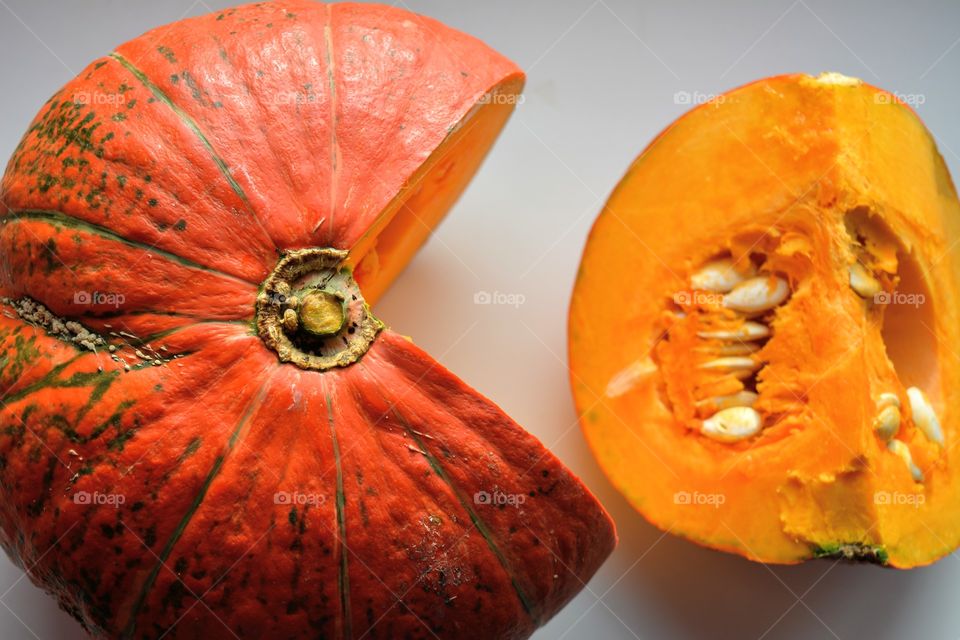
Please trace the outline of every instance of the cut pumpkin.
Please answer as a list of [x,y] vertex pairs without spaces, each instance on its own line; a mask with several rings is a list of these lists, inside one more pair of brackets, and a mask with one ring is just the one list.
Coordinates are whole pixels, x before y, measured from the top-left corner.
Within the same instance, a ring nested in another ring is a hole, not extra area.
[[823,555],[858,558],[904,568],[931,563],[960,545],[960,462],[957,449],[960,372],[955,345],[960,344],[960,210],[952,181],[931,136],[915,114],[891,94],[838,74],[777,76],[735,90],[689,112],[664,131],[634,162],[595,222],[583,256],[570,309],[569,340],[572,384],[584,431],[596,457],[616,487],[655,525],[700,543],[765,562],[792,563]]
[[227,10],[153,30],[89,66],[45,104],[10,161],[0,189],[0,390],[0,541],[8,553],[94,636],[116,638],[523,638],[533,632],[580,590],[614,547],[613,522],[572,473],[502,411],[406,339],[385,327],[370,310],[462,191],[507,119],[524,79],[518,67],[480,42],[426,18],[385,6],[280,0]]

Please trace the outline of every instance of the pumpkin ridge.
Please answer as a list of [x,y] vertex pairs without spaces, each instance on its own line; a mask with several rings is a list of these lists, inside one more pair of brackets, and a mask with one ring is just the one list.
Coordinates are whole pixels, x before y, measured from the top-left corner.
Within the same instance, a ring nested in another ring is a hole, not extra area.
[[[330,219],[327,225],[327,246],[331,246],[336,211],[338,189],[342,173],[342,168],[338,159],[340,155],[340,146],[337,131],[337,103],[336,80],[334,69],[334,56],[332,36],[332,4],[325,4],[325,11],[326,21],[323,28],[329,90],[330,110],[330,160],[331,166],[329,212]],[[324,223],[322,218],[316,223],[314,230]]]
[[193,132],[208,151],[213,161],[232,189],[245,205],[248,211],[267,239],[278,249],[276,242],[264,226],[243,189],[230,172],[229,168],[225,160],[217,153],[208,137],[204,134],[195,120],[180,107],[141,70],[119,53],[113,51],[110,56],[118,62],[149,90],[159,101],[168,106],[181,121]]
[[342,465],[342,460],[333,412],[332,399],[328,391],[325,396],[327,406],[328,424],[331,436],[336,474],[336,491],[335,508],[339,540],[338,551],[338,589],[340,604],[340,613],[341,619],[339,627],[343,638],[352,638],[352,619],[350,605],[348,558],[346,542],[345,496]]
[[[231,324],[251,326],[250,321],[241,319],[231,320],[207,319],[200,319],[194,322],[173,327],[151,334],[139,339],[140,344],[146,343],[165,338],[179,331],[197,327],[197,326],[207,324]],[[251,327],[251,332],[255,332],[255,329]]]
[[215,460],[191,506],[183,516],[158,556],[157,560],[140,589],[129,615],[129,621],[120,637],[127,639],[132,638],[136,628],[137,616],[144,605],[161,569],[166,566],[166,562],[172,554],[175,546],[198,510],[214,480],[222,469],[227,457],[233,450],[243,429],[249,423],[254,412],[262,403],[272,375],[268,375],[258,391],[249,402],[225,446],[225,450]]
[[492,553],[509,578],[515,592],[525,612],[529,615],[535,626],[539,626],[539,616],[535,611],[532,601],[520,583],[516,572],[509,562],[497,543],[491,530],[471,505],[458,485],[449,477],[437,458],[431,453],[423,439],[410,425],[394,406],[392,412],[411,439],[415,442],[433,470],[452,491],[458,501],[469,517],[474,527],[483,538]]
[[54,226],[63,226],[71,229],[84,231],[102,238],[118,242],[132,248],[142,249],[144,252],[153,253],[178,264],[190,268],[205,271],[235,281],[256,286],[258,284],[248,280],[193,261],[189,259],[158,247],[134,240],[121,235],[109,228],[57,211],[30,209],[11,209],[0,220],[33,220],[47,222]]

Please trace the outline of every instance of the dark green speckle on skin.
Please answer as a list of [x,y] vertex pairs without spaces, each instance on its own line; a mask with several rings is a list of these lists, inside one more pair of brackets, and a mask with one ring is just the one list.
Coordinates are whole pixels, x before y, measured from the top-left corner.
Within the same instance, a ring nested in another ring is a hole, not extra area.
[[186,228],[187,224],[185,220],[181,218],[178,222],[173,225],[173,229],[177,231],[184,231]]
[[177,62],[175,55],[172,50],[165,46],[161,45],[162,46],[158,46],[157,50],[166,60],[172,64]]

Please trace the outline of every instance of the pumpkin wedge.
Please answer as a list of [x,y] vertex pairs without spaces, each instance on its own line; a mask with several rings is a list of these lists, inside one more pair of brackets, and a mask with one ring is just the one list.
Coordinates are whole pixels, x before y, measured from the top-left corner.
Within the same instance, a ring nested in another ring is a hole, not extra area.
[[957,456],[960,368],[955,353],[960,340],[960,205],[945,164],[919,118],[895,96],[840,74],[776,76],[735,90],[689,112],[668,128],[638,157],[611,196],[589,235],[568,316],[571,377],[582,427],[601,466],[627,499],[653,524],[702,544],[766,562],[793,563],[817,556],[842,556],[906,568],[933,562],[960,545],[960,461]]
[[478,41],[426,18],[390,7],[281,0],[232,9],[158,28],[96,61],[48,101],[16,150],[3,177],[0,246],[2,424],[0,435],[0,540],[8,553],[95,637],[126,638],[522,638],[546,621],[588,581],[615,544],[612,522],[588,490],[541,445],[491,403],[373,315],[369,306],[389,285],[461,192],[508,117],[524,79],[517,67]]

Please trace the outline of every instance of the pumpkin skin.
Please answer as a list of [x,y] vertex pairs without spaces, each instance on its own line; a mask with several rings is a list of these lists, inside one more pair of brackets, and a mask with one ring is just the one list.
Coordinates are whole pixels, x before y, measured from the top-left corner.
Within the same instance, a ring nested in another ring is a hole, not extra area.
[[[571,381],[583,430],[600,465],[620,491],[652,524],[698,543],[764,562],[793,563],[820,556],[839,556],[906,568],[931,563],[960,545],[960,485],[956,446],[960,373],[952,347],[960,340],[960,257],[952,249],[960,237],[960,205],[945,164],[919,118],[893,95],[839,74],[775,76],[735,90],[687,113],[656,138],[631,166],[596,221],[586,245],[570,307],[569,342]],[[790,290],[786,300],[754,317],[756,330],[770,331],[765,341],[719,342],[716,327],[742,328],[752,316],[737,311],[732,289],[705,284],[701,270],[714,260],[727,260],[769,284],[780,277]],[[760,416],[759,432],[721,442],[712,434],[720,397],[749,405],[736,416]],[[929,421],[908,396],[911,386],[923,391],[943,431],[928,437]],[[898,402],[900,419],[893,437],[878,428],[879,412],[887,400]],[[743,369],[716,370],[720,348],[749,359]],[[871,294],[852,275],[868,264],[880,288]],[[912,467],[897,453],[910,452]]]
[[[0,540],[8,554],[94,636],[119,638],[526,637],[578,592],[613,548],[614,525],[592,495],[553,455],[491,403],[406,339],[385,328],[368,310],[458,196],[504,124],[524,79],[513,64],[478,41],[426,18],[390,7],[281,0],[228,10],[155,29],[95,62],[48,101],[16,150],[2,181],[0,251],[3,428],[0,432]],[[311,306],[293,306],[290,285],[340,288]],[[302,256],[307,280],[271,280]],[[319,335],[303,335],[306,319]]]

